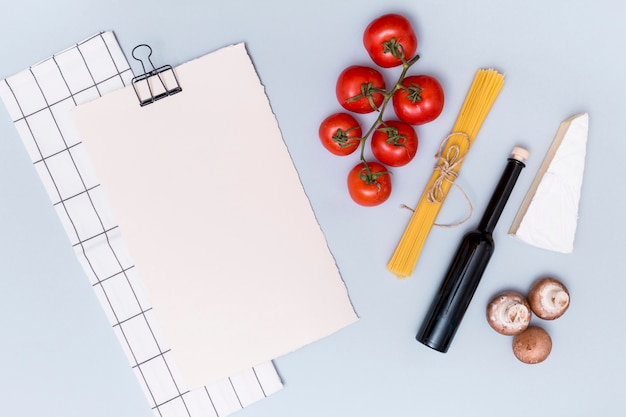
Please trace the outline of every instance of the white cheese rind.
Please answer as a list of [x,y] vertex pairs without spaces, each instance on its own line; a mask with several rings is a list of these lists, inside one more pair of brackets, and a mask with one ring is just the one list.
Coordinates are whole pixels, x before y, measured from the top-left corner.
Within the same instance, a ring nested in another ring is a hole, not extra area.
[[541,167],[523,202],[510,230],[509,234],[533,246],[562,253],[572,253],[579,214],[579,206],[585,163],[588,128],[588,113],[573,116],[563,122]]

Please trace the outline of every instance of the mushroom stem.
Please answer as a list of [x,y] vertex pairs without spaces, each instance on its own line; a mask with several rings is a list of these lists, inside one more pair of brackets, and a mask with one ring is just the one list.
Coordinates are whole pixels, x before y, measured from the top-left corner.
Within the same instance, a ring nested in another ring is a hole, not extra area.
[[545,301],[544,306],[546,310],[554,313],[559,312],[569,305],[569,295],[560,285],[552,284],[548,284],[544,290],[542,296]]
[[529,310],[524,304],[519,303],[508,305],[504,312],[503,321],[507,321],[514,324],[520,324],[524,323],[528,321]]
[[553,305],[559,308],[560,309],[566,307],[569,303],[569,294],[562,290],[554,291],[551,295]]

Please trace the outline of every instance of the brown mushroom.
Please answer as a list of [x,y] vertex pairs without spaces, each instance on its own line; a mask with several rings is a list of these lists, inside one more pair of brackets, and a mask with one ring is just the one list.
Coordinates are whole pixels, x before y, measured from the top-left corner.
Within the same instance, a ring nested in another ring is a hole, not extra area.
[[499,333],[505,335],[516,335],[527,329],[531,319],[531,311],[529,303],[523,295],[514,291],[504,291],[493,297],[487,307],[487,321],[492,328]]
[[545,360],[550,354],[552,347],[552,341],[547,331],[540,327],[536,326],[529,326],[525,331],[513,337],[512,348],[515,356],[522,362],[528,364],[536,364]]
[[545,277],[536,281],[530,288],[528,301],[529,301],[532,311],[539,317],[546,320],[553,320],[563,315],[568,308],[570,303],[570,298],[568,290],[563,283],[556,279],[551,277]]

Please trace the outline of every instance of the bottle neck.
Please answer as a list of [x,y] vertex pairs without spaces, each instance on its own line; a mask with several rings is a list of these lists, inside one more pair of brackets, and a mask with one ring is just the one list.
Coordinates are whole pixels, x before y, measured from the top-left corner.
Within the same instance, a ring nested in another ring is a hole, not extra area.
[[507,164],[503,173],[488,204],[481,220],[478,226],[478,230],[484,233],[492,233],[502,213],[521,171],[526,165],[522,162],[513,158],[509,158]]

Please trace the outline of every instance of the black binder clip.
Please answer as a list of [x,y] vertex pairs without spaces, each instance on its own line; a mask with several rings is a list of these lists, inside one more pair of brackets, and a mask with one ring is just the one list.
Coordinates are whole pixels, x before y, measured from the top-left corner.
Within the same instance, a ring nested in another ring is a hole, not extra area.
[[[132,79],[132,84],[139,100],[140,106],[144,106],[182,91],[173,69],[170,65],[164,65],[156,69],[150,58],[153,50],[147,44],[140,44],[135,47],[132,52],[132,56],[141,63],[144,73]],[[147,72],[144,60],[134,55],[138,48],[147,48],[147,56],[145,59],[150,65],[152,69]]]

